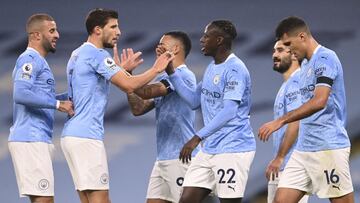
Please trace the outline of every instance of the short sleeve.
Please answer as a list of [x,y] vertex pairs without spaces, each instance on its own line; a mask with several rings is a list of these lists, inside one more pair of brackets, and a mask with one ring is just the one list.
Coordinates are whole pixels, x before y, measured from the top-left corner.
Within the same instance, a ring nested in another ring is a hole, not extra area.
[[226,99],[238,101],[242,102],[242,98],[246,88],[246,75],[242,73],[240,69],[236,67],[230,67],[227,71],[225,78],[224,96],[224,100]]
[[114,75],[122,69],[120,67],[116,65],[115,61],[111,58],[109,54],[105,54],[101,52],[99,52],[98,56],[95,58],[91,59],[88,61],[95,71],[96,72],[101,75],[108,80],[110,80],[113,75]]
[[22,81],[34,84],[34,82],[41,71],[41,61],[36,58],[32,58],[31,56],[26,56],[24,57],[19,59],[17,63],[16,62],[15,73],[14,81]]
[[338,73],[336,64],[332,58],[328,55],[322,55],[324,56],[319,56],[318,60],[315,63],[314,71],[316,79],[316,85],[323,85],[331,87]]

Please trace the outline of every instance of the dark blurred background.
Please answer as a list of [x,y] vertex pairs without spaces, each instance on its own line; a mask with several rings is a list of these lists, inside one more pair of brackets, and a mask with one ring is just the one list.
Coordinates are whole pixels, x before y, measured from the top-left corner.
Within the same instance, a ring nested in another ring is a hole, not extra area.
[[[310,27],[313,34],[320,44],[336,51],[343,65],[347,98],[348,121],[347,127],[352,146],[350,165],[355,192],[356,202],[360,202],[360,120],[359,92],[360,82],[359,56],[360,52],[360,0],[339,1],[335,0],[308,0],[296,1],[280,0],[276,1],[244,0],[195,0],[169,1],[164,0],[100,1],[91,0],[83,1],[60,1],[18,0],[6,1],[2,0],[0,8],[0,102],[1,106],[0,117],[0,189],[1,203],[29,202],[26,198],[19,199],[15,176],[7,145],[7,139],[12,120],[12,88],[11,75],[17,56],[26,49],[27,41],[25,26],[27,18],[34,13],[47,12],[55,18],[60,34],[56,53],[48,55],[47,59],[55,75],[58,93],[66,90],[66,63],[72,51],[83,43],[87,38],[84,21],[89,10],[99,7],[114,9],[119,12],[119,21],[122,34],[119,43],[119,48],[131,47],[143,52],[144,64],[134,72],[138,73],[142,72],[152,65],[155,56],[154,48],[164,32],[177,29],[187,32],[191,37],[193,45],[187,64],[197,74],[197,80],[201,79],[204,71],[211,58],[205,57],[200,52],[199,40],[207,24],[214,19],[229,19],[237,26],[238,36],[234,44],[234,53],[244,61],[250,72],[252,79],[252,100],[251,121],[255,135],[261,124],[272,119],[272,106],[276,93],[282,82],[282,76],[272,70],[272,49],[274,41],[274,29],[281,19],[290,15],[296,15],[304,18]],[[105,142],[107,149],[111,179],[110,184],[110,194],[113,203],[138,203],[145,202],[146,190],[150,173],[156,157],[155,123],[153,111],[142,117],[133,117],[128,108],[126,95],[112,86],[105,122]],[[59,139],[65,118],[64,114],[56,113],[54,140],[57,149],[54,163],[55,179],[55,198],[57,203],[68,203],[79,202],[70,174],[59,145]],[[267,182],[264,175],[266,166],[272,158],[272,142],[264,143],[257,142],[257,151],[251,170],[245,195],[244,202],[259,203],[266,202]],[[202,127],[201,115],[198,111],[196,129]],[[329,202],[312,197],[309,202],[320,203]]]

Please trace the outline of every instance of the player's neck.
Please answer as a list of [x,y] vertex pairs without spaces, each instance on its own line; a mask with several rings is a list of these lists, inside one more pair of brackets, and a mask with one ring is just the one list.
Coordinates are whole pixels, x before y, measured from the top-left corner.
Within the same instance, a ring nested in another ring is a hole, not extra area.
[[289,79],[294,72],[299,68],[298,64],[296,64],[292,63],[292,64],[288,70],[282,74],[284,81],[285,82]]
[[215,64],[220,64],[224,62],[232,52],[230,49],[225,49],[227,50],[219,50],[215,55],[213,58],[214,58]]
[[44,47],[37,43],[31,42],[29,42],[28,45],[28,47],[35,49],[41,56],[46,57],[46,56],[48,53],[44,48]]
[[183,58],[179,57],[175,57],[172,62],[174,67],[176,68],[183,64],[185,64],[185,60]]
[[87,42],[91,43],[96,47],[100,49],[103,49],[104,47],[102,41],[97,38],[96,36],[90,35],[88,38]]
[[309,40],[307,52],[306,57],[307,60],[310,60],[312,56],[313,55],[315,50],[319,44],[314,38],[310,38]]

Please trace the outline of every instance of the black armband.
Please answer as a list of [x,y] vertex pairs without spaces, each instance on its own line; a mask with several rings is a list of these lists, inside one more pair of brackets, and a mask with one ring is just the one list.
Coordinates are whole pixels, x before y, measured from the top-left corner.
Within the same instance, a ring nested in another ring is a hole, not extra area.
[[333,84],[333,79],[329,78],[330,77],[320,76],[322,77],[318,77],[316,83],[317,84],[321,83],[323,84],[327,84],[331,87]]
[[167,80],[163,79],[160,81],[163,85],[164,83],[165,88],[166,86],[167,92],[168,94],[172,92],[174,90],[171,89],[171,85],[170,84]]

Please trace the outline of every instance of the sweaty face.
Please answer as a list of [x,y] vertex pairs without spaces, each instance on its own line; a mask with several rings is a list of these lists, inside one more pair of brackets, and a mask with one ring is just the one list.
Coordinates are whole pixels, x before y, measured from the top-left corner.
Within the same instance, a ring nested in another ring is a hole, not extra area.
[[289,47],[291,51],[299,61],[302,61],[306,56],[306,51],[304,43],[304,40],[302,36],[301,37],[302,33],[295,34],[293,35],[289,35],[286,33],[281,37],[281,41],[282,41],[284,45]]
[[102,29],[102,37],[103,47],[106,48],[113,48],[114,46],[117,42],[119,38],[121,33],[118,24],[118,20],[113,18],[112,18],[110,19],[109,19],[107,24]]
[[177,40],[172,37],[168,35],[164,35],[160,40],[158,46],[157,44],[156,53],[157,57],[161,55],[163,53],[161,52],[167,51],[174,52],[174,48],[177,44]]
[[276,72],[282,73],[286,72],[290,67],[292,63],[291,52],[289,48],[290,47],[285,46],[281,40],[280,40],[276,42],[274,46],[272,58],[274,63],[273,66],[273,70],[278,71]]
[[50,52],[54,53],[56,50],[56,43],[59,38],[59,34],[57,30],[56,23],[53,21],[44,21],[42,28],[40,32],[41,36],[42,36],[41,41],[41,43],[44,48],[46,52]]
[[204,33],[200,40],[201,50],[205,56],[215,56],[216,52],[218,48],[218,43],[217,45],[219,35],[218,32],[215,27],[210,24],[206,26]]

